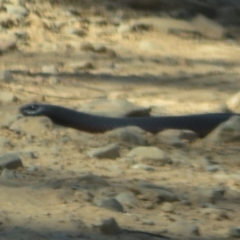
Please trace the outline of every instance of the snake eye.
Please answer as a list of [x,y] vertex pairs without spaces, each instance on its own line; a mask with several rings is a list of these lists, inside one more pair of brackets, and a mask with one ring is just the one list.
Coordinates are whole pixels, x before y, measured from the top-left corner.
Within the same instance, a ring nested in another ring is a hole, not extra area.
[[34,111],[36,111],[40,108],[36,105],[31,105],[30,107],[29,105],[29,110]]

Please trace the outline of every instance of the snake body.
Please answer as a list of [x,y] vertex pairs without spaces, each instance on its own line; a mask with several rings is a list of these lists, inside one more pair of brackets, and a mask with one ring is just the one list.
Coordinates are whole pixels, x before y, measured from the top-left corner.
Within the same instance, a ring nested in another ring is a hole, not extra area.
[[154,133],[155,134],[166,129],[185,129],[191,130],[197,133],[200,138],[203,138],[207,135],[213,130],[220,124],[225,121],[226,121],[231,117],[239,114],[231,113],[214,113],[198,114],[178,116],[169,116],[147,117],[119,118],[107,117],[84,113],[60,106],[47,104],[40,104],[36,103],[22,106],[19,110],[23,115],[28,116],[45,116],[51,119],[56,124],[68,127],[87,132],[94,133],[100,133],[122,127],[131,126],[135,126],[139,127],[148,132]]

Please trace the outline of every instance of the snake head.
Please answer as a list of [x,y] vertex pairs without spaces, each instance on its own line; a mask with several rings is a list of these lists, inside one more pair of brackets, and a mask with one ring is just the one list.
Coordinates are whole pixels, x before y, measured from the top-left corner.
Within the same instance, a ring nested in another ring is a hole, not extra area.
[[26,116],[38,116],[43,114],[43,107],[42,105],[33,103],[34,104],[31,104],[25,105],[19,108],[20,113]]

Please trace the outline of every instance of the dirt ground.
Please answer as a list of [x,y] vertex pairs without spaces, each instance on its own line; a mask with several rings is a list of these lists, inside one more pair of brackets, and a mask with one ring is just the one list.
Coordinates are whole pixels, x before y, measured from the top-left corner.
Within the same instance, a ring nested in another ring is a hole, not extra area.
[[[135,147],[129,144],[121,147],[121,156],[115,160],[89,158],[86,153],[91,149],[113,143],[107,136],[99,134],[90,134],[54,126],[40,128],[41,124],[25,125],[24,133],[12,130],[1,123],[0,136],[6,138],[11,144],[0,144],[1,155],[11,152],[20,153],[24,168],[6,172],[2,171],[0,179],[0,240],[40,239],[161,239],[147,234],[127,233],[116,235],[104,235],[96,226],[99,220],[114,217],[121,228],[152,233],[159,233],[174,239],[230,239],[229,232],[232,227],[239,227],[240,219],[240,182],[239,143],[232,146],[214,146],[208,147],[199,140],[183,149],[164,145],[153,145],[163,150],[178,163],[164,166],[154,166],[154,172],[132,168],[124,161],[126,154]],[[70,14],[69,7],[62,4],[52,5],[46,1],[39,3],[25,3],[29,13],[20,24],[13,24],[7,27],[7,34],[18,33],[23,37],[17,40],[16,49],[3,53],[0,57],[0,71],[9,71],[14,81],[0,81],[0,94],[7,92],[15,97],[0,103],[1,122],[8,116],[19,116],[18,109],[21,105],[35,101],[55,104],[79,109],[95,99],[124,99],[143,107],[152,107],[151,115],[175,115],[219,111],[240,88],[240,46],[238,41],[229,39],[214,40],[196,37],[182,37],[169,34],[166,30],[169,25],[182,26],[182,21],[169,18],[163,21],[154,15],[120,9],[114,12],[92,7],[82,9],[80,13]],[[91,198],[113,197],[122,192],[131,191],[145,182],[170,189],[178,196],[191,193],[194,189],[224,187],[229,189],[225,198],[212,204],[225,211],[223,215],[205,214],[203,207],[178,201],[170,203],[173,210],[169,212],[163,208],[164,203],[154,204],[149,209],[138,195],[138,204],[132,207],[124,207],[124,212],[117,212],[96,206]],[[209,153],[225,170],[209,172],[193,164],[186,164],[185,160],[195,162]],[[178,234],[169,230],[169,226],[180,220],[198,226],[199,234]],[[131,31],[125,30],[133,23],[140,21],[146,23],[151,23],[160,27],[139,31]],[[96,181],[81,180],[81,176],[92,173],[101,179]],[[64,137],[68,134],[73,136],[69,142]]]

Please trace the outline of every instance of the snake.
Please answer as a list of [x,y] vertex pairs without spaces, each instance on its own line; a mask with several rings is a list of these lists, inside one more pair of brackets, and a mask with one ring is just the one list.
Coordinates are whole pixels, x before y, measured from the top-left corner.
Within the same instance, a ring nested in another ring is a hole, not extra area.
[[53,123],[66,127],[72,128],[74,129],[91,133],[102,133],[122,127],[135,126],[153,134],[156,134],[167,129],[190,130],[196,133],[199,138],[204,138],[219,125],[234,116],[240,114],[234,113],[207,113],[183,115],[165,116],[124,117],[109,117],[82,112],[61,106],[48,104],[36,103],[24,105],[19,108],[20,113],[25,116],[35,117],[38,116],[44,116],[50,118]]

